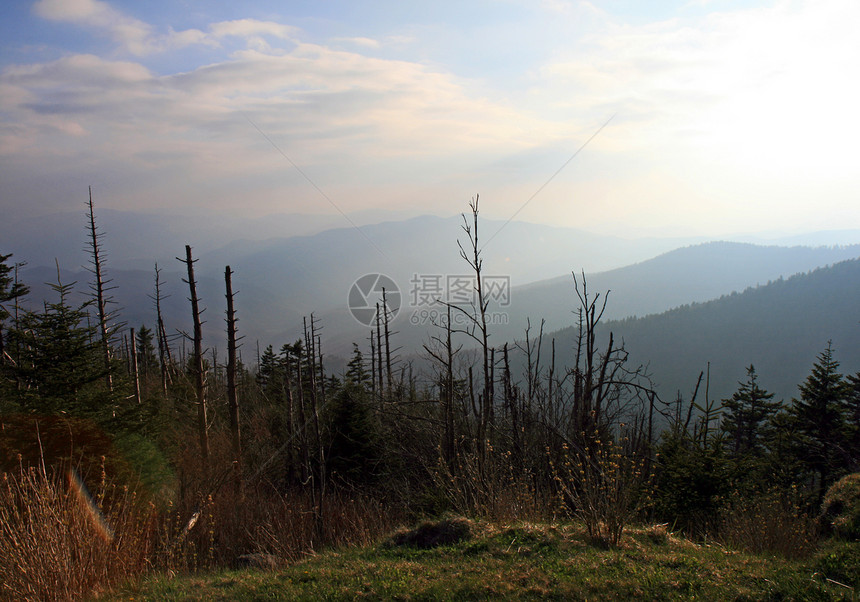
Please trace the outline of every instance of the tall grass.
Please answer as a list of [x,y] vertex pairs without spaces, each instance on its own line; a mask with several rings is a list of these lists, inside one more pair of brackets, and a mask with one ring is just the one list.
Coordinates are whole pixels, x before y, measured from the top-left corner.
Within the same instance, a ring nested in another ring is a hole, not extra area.
[[42,469],[22,467],[16,474],[3,473],[0,489],[0,595],[7,599],[30,600],[70,600],[109,588],[147,570],[153,546],[154,513],[151,506],[139,502],[132,491],[110,487],[103,477],[94,497],[90,495],[73,470],[49,473]]
[[340,492],[330,493],[321,504],[306,490],[279,492],[265,486],[250,488],[241,499],[228,487],[204,498],[196,505],[168,503],[163,509],[140,499],[134,491],[111,485],[103,472],[91,495],[74,470],[52,471],[21,466],[16,472],[0,474],[0,600],[72,600],[96,594],[155,571],[169,574],[186,573],[233,565],[242,553],[264,553],[277,556],[284,563],[328,547],[365,544],[392,530],[401,519],[373,498]]

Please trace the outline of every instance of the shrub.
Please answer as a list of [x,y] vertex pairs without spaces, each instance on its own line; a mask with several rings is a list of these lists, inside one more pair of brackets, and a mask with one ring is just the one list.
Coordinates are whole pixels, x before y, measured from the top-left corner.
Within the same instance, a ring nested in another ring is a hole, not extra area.
[[702,537],[709,535],[715,528],[722,501],[721,497],[729,488],[725,461],[718,446],[711,445],[703,446],[696,443],[681,433],[667,431],[662,437],[657,447],[658,457],[656,469],[653,510],[656,518],[670,524],[673,530],[677,529],[689,536]]
[[645,459],[625,450],[621,442],[596,438],[591,443],[590,449],[575,453],[564,444],[561,466],[551,463],[565,509],[585,524],[589,538],[593,543],[602,547],[614,547],[618,545],[625,527],[643,508],[650,498],[652,476],[646,465]]
[[735,492],[728,500],[720,515],[720,521],[717,535],[720,541],[728,546],[754,553],[770,552],[779,554],[788,558],[802,558],[813,552],[816,546],[818,531],[817,522],[803,511],[797,494],[786,495],[777,490],[748,499]]
[[860,472],[843,477],[829,488],[823,500],[821,513],[819,519],[823,533],[854,542],[860,540]]
[[860,542],[842,543],[837,547],[822,553],[816,564],[818,570],[827,578],[832,579],[850,587],[860,587]]
[[483,456],[476,451],[459,449],[450,462],[446,462],[439,453],[436,465],[428,469],[434,489],[433,495],[437,497],[437,507],[449,509],[458,514],[483,518],[501,522],[509,522],[526,519],[547,518],[553,515],[558,507],[548,490],[541,491],[535,484],[536,479],[533,471],[526,467],[515,469],[511,452],[497,450],[488,442]]
[[389,545],[411,547],[422,549],[428,549],[440,546],[450,545],[468,540],[472,533],[472,523],[464,518],[455,518],[453,519],[446,519],[434,522],[425,522],[410,530],[398,532],[389,540]]

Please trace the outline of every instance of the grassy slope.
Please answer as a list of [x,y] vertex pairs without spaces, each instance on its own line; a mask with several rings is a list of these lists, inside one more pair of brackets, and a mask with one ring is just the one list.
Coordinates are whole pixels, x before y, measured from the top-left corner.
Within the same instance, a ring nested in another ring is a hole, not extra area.
[[583,531],[571,525],[547,526],[523,525],[499,528],[481,524],[471,541],[425,550],[385,545],[325,553],[276,571],[232,571],[203,576],[172,578],[150,578],[105,598],[119,600],[259,600],[310,599],[349,600],[363,597],[410,600],[517,599],[637,599],[769,600],[796,599],[827,600],[850,599],[853,591],[824,580],[820,569],[825,552],[807,561],[790,561],[782,558],[756,556],[730,551],[719,546],[697,545],[657,530],[634,530],[617,550],[601,550],[586,543]]

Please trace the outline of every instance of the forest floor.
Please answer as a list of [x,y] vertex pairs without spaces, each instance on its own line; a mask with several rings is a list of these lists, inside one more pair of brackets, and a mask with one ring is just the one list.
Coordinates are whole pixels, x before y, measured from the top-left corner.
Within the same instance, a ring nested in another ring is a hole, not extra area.
[[860,599],[860,543],[824,542],[812,556],[798,560],[729,550],[716,543],[696,543],[668,532],[663,526],[629,529],[616,549],[604,549],[589,542],[583,527],[573,524],[532,524],[496,525],[468,521],[467,534],[454,543],[422,547],[436,542],[409,539],[410,532],[402,532],[372,546],[323,552],[272,570],[245,569],[184,576],[149,576],[98,598],[104,600],[345,600],[362,599],[433,600],[538,599],[577,600],[851,600]]

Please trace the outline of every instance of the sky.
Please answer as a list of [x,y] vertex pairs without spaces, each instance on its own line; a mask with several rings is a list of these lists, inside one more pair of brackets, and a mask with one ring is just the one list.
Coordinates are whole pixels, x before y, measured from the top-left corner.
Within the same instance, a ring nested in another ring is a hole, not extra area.
[[854,0],[774,1],[710,0],[600,0],[353,1],[49,0],[0,2],[0,210],[7,220],[82,209],[91,185],[97,207],[144,212],[200,212],[227,217],[296,213],[349,214],[372,210],[408,215],[455,215],[478,193],[482,215],[627,235],[718,235],[767,231],[787,233],[860,227],[860,35],[860,4]]

